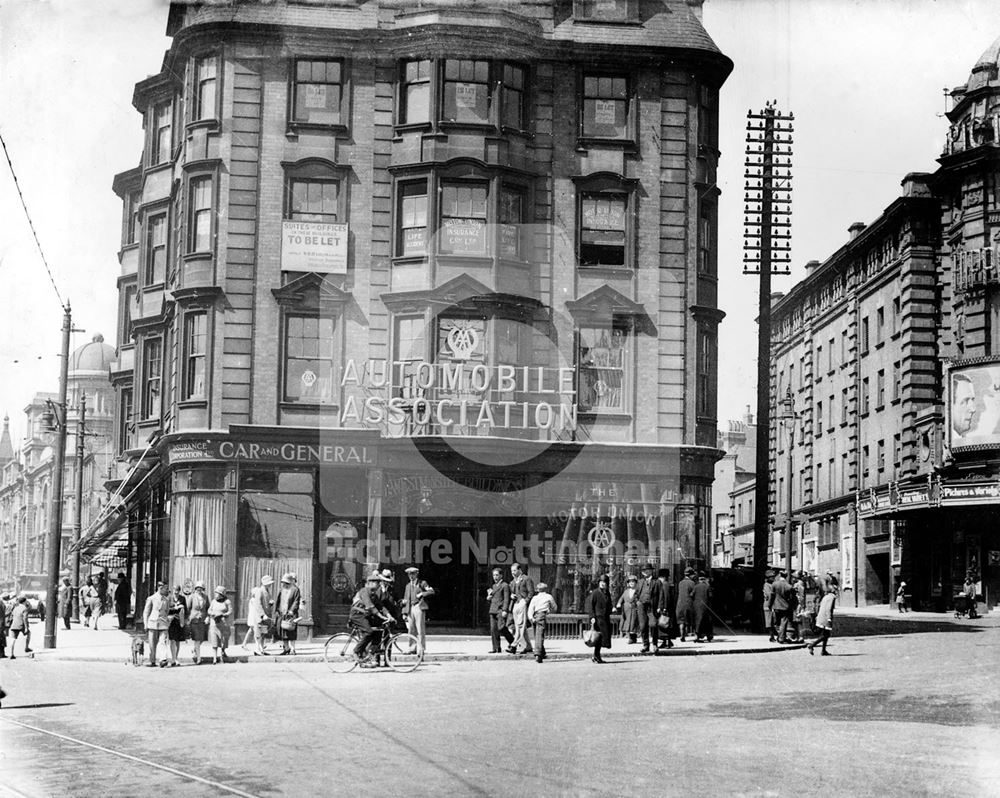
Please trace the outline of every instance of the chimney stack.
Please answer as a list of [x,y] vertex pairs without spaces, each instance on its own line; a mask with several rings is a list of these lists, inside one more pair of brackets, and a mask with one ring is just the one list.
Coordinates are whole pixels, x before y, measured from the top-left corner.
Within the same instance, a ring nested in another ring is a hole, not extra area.
[[849,235],[849,240],[855,240],[861,232],[866,229],[867,225],[863,222],[858,221],[851,224],[848,229]]

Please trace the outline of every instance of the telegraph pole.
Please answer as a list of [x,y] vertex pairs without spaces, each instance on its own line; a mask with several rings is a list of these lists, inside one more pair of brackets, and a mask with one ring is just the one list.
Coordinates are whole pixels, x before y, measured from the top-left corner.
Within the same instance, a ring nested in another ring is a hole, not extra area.
[[56,648],[56,631],[58,616],[58,586],[60,570],[64,472],[67,435],[66,412],[70,338],[72,327],[72,315],[68,300],[64,307],[62,354],[60,370],[59,408],[62,412],[62,423],[58,426],[53,464],[52,485],[50,496],[50,524],[48,540],[48,587],[46,597],[46,610],[43,645],[45,649]]
[[754,627],[758,632],[763,628],[763,586],[768,565],[770,469],[770,437],[771,419],[770,404],[771,275],[789,275],[790,247],[791,136],[793,115],[782,115],[771,102],[760,112],[748,111],[745,184],[744,274],[755,274],[760,276],[758,324],[758,360],[753,565]]
[[76,452],[77,458],[75,514],[73,532],[73,538],[74,552],[73,556],[71,600],[73,620],[79,622],[79,615],[80,555],[76,547],[80,540],[82,532],[83,492],[83,478],[85,451],[84,446],[86,414],[86,395],[81,389],[76,436]]

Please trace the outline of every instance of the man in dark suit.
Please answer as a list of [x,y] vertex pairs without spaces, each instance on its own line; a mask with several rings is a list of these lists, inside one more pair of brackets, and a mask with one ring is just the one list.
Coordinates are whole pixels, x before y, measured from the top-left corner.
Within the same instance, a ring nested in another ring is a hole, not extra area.
[[694,631],[694,592],[695,584],[694,580],[695,572],[692,567],[686,567],[684,573],[684,577],[677,586],[676,616],[682,642],[686,642],[686,636]]
[[659,636],[657,621],[661,599],[661,586],[658,580],[654,578],[652,565],[648,563],[642,567],[642,577],[636,587],[635,599],[642,643],[641,653],[650,653],[650,638],[654,648],[658,648]]
[[508,651],[512,653],[532,654],[532,647],[526,633],[527,629],[527,612],[528,604],[535,594],[535,586],[533,580],[521,571],[519,563],[513,563],[511,567],[511,578],[510,587],[512,606],[511,612],[514,626],[513,641]]
[[676,596],[676,590],[670,581],[670,570],[665,568],[658,571],[658,579],[660,583],[660,599],[658,609],[658,624],[665,616],[668,620],[667,625],[667,632],[661,629],[659,649],[673,648],[672,638],[676,635],[676,618],[675,614]]
[[791,643],[787,635],[788,626],[791,620],[791,613],[794,606],[795,596],[794,589],[785,578],[785,570],[780,570],[772,585],[772,590],[770,598],[773,622],[777,629],[777,643]]
[[492,574],[494,582],[491,587],[487,589],[487,598],[490,602],[489,609],[489,617],[492,646],[491,653],[501,653],[500,639],[502,635],[507,642],[508,646],[512,646],[514,638],[507,626],[507,621],[510,610],[511,596],[509,585],[502,580],[502,571],[498,568],[494,568]]

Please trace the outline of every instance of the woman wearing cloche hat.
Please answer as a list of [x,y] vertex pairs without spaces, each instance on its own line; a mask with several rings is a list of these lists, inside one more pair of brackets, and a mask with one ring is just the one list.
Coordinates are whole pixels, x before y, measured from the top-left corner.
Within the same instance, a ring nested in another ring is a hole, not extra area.
[[274,582],[273,576],[266,574],[260,579],[260,585],[251,589],[246,618],[247,630],[241,647],[245,650],[252,634],[254,638],[254,655],[260,656],[265,654],[264,640],[270,631],[271,619],[274,602],[270,595],[269,588]]
[[281,655],[295,654],[295,643],[297,639],[297,624],[300,619],[299,614],[301,603],[301,593],[297,585],[295,575],[287,572],[281,578],[281,586],[274,605],[274,624],[275,634],[282,643]]
[[217,664],[220,660],[224,663],[226,659],[226,650],[231,632],[232,606],[225,587],[220,585],[215,588],[214,595],[208,609],[208,615],[210,619],[209,642],[213,649],[213,664]]

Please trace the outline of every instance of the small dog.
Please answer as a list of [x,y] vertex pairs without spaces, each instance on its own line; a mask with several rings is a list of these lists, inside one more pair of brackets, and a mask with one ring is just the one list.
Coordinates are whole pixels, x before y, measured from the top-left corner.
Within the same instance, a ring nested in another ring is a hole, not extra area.
[[141,636],[136,635],[132,637],[131,648],[131,664],[137,667],[143,665],[145,642]]

